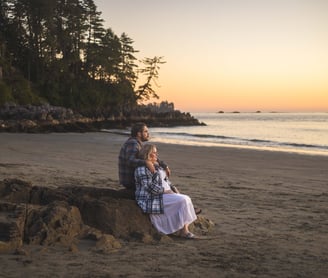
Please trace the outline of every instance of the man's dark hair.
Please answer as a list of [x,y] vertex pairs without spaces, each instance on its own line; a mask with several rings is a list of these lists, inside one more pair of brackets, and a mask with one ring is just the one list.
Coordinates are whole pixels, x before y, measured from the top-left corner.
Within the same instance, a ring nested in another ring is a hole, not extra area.
[[131,131],[131,137],[136,137],[138,132],[142,132],[144,128],[144,127],[148,126],[146,124],[142,122],[137,122],[139,123],[136,123],[132,126]]

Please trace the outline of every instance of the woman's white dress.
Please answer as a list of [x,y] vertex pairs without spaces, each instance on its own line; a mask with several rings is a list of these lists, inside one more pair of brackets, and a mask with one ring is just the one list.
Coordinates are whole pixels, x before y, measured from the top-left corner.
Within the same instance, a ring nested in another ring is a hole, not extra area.
[[[192,202],[189,196],[182,194],[175,194],[163,194],[164,214],[150,214],[150,218],[152,223],[158,231],[164,234],[171,234],[181,229],[185,224],[189,224],[197,219]],[[163,186],[166,190],[170,190],[170,183],[166,177],[166,174],[164,170],[160,170],[160,174],[162,181]]]

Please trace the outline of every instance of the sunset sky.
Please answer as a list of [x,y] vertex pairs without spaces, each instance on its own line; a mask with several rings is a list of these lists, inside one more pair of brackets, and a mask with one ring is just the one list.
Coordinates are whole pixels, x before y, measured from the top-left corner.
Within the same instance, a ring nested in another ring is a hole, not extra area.
[[159,74],[159,88],[153,87],[162,99],[175,103],[175,108],[185,112],[249,111],[308,112],[328,112],[328,0],[166,0],[94,0],[95,4],[102,13],[101,17],[105,20],[105,28],[110,27],[119,37],[124,31],[134,42],[133,47],[140,52],[135,55],[139,59],[146,57],[163,56],[166,63],[161,66]]

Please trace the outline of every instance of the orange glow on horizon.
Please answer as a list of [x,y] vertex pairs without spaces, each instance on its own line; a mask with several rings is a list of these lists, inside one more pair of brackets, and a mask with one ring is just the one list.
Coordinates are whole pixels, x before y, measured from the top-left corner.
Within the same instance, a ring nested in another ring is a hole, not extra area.
[[130,9],[126,10],[126,5],[112,0],[94,0],[96,4],[110,27],[118,34],[125,32],[135,41],[135,48],[140,51],[140,59],[146,57],[163,56],[166,63],[162,65],[159,71],[159,88],[153,88],[163,101],[173,102],[176,109],[186,112],[244,111],[319,112],[328,112],[328,18],[326,14],[328,7],[328,1],[317,0],[305,1],[242,0],[226,1],[221,0],[213,1],[171,1],[124,0]]

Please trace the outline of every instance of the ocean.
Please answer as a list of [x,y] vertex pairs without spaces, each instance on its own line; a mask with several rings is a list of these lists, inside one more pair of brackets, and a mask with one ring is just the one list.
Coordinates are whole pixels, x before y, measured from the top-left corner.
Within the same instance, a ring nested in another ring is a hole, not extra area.
[[151,138],[151,142],[158,142],[179,144],[183,145],[206,146],[221,146],[258,149],[277,151],[284,151],[315,155],[328,155],[328,113],[190,113],[201,122],[205,123],[207,126],[187,126],[164,128],[150,128]]

